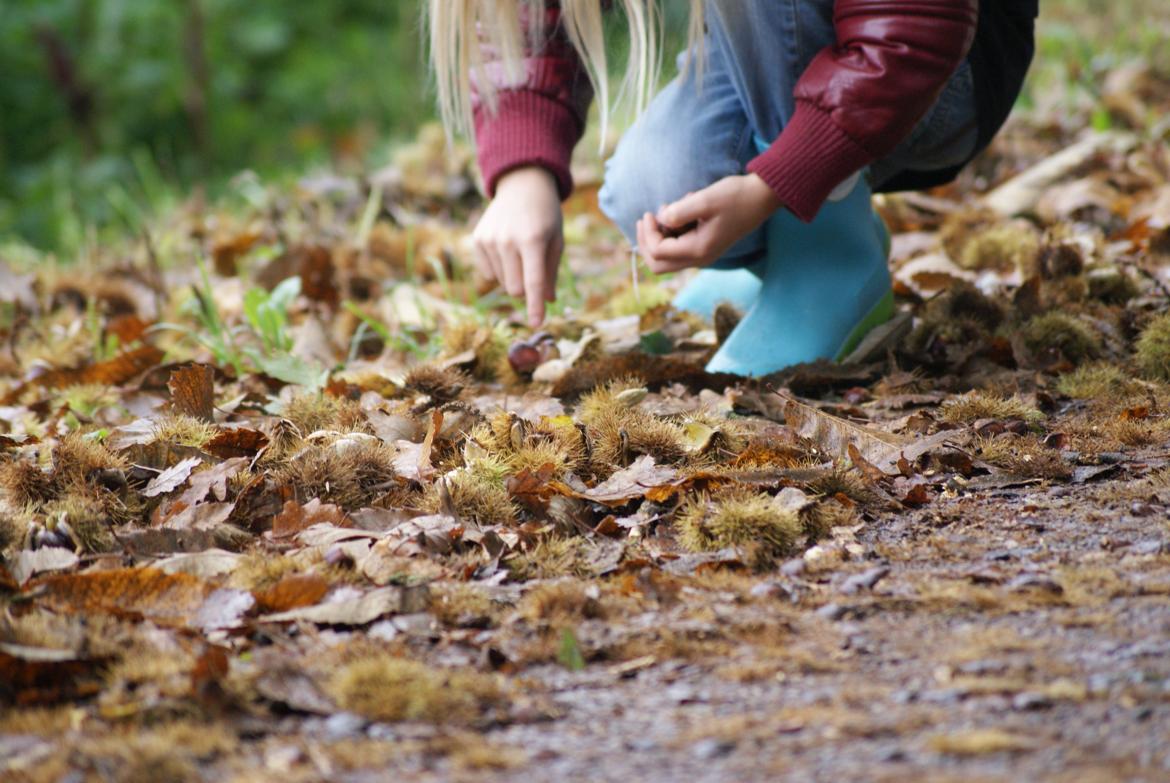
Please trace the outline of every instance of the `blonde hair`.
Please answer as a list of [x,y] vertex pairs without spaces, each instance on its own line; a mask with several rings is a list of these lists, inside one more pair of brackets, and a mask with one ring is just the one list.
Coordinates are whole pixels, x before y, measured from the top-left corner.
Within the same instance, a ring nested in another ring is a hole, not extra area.
[[[429,0],[428,20],[431,63],[436,82],[440,114],[448,133],[470,133],[472,126],[471,84],[474,77],[480,99],[491,112],[498,110],[498,89],[525,82],[523,59],[526,47],[539,48],[547,34],[544,23],[547,0]],[[560,23],[583,64],[599,102],[603,141],[612,107],[623,100],[632,98],[636,112],[641,112],[653,94],[660,73],[662,20],[659,0],[613,0],[625,13],[629,32],[629,56],[624,79],[615,97],[611,94],[602,15],[602,0],[560,0]],[[690,0],[689,52],[696,53],[701,45],[703,28],[703,0]],[[482,51],[485,46],[495,50],[502,73],[494,69],[489,79]]]

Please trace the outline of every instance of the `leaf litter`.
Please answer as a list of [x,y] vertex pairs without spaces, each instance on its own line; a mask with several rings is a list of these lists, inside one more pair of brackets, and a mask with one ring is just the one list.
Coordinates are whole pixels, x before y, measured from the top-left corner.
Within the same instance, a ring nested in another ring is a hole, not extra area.
[[437,195],[427,171],[471,172],[465,150],[453,164],[430,129],[401,153],[395,174],[361,183],[381,205],[369,231],[346,228],[364,199],[302,191],[268,196],[284,206],[245,218],[212,209],[161,226],[175,257],[157,278],[119,266],[81,311],[71,297],[52,297],[52,272],[1,267],[18,318],[3,322],[12,360],[0,382],[0,536],[4,613],[0,620],[0,765],[21,780],[54,780],[117,764],[120,737],[145,745],[204,731],[209,740],[176,762],[183,775],[294,774],[299,780],[391,766],[418,779],[503,779],[560,764],[567,774],[619,779],[644,755],[665,779],[704,774],[746,780],[793,768],[839,778],[878,767],[893,776],[995,775],[1011,762],[1022,777],[1091,777],[1103,762],[1145,776],[1151,739],[1167,729],[1168,648],[1144,629],[1163,626],[1169,583],[1170,326],[1164,314],[1170,277],[1170,158],[1157,138],[1056,129],[1018,118],[960,185],[878,200],[892,231],[899,319],[842,365],[810,364],[755,381],[702,372],[724,330],[669,309],[670,280],[628,285],[620,242],[587,200],[569,206],[579,240],[567,259],[577,284],[540,334],[527,332],[501,295],[484,291],[468,266],[466,234],[478,204]]

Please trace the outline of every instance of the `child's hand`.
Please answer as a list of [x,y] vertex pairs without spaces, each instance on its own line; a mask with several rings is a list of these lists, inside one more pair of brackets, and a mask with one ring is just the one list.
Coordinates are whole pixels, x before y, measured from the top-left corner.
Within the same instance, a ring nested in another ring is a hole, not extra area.
[[509,172],[498,181],[494,197],[473,233],[478,269],[486,278],[498,281],[512,297],[525,297],[529,323],[534,328],[544,323],[545,303],[554,301],[557,272],[564,247],[562,214],[556,181],[551,173],[541,167],[525,167]]
[[[650,268],[657,273],[675,272],[690,267],[705,266],[717,260],[738,241],[760,225],[782,205],[773,190],[755,174],[727,177],[704,189],[660,209],[657,215],[646,213],[637,225],[638,245]],[[694,223],[694,228],[678,235],[673,230]]]

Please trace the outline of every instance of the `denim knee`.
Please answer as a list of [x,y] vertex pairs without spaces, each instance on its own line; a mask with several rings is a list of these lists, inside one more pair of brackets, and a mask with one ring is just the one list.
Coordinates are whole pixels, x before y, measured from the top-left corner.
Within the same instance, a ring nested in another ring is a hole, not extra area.
[[649,144],[644,137],[632,137],[621,144],[613,157],[607,161],[604,182],[598,195],[600,208],[619,228],[631,244],[636,244],[636,224],[646,212],[655,213],[659,207],[671,203],[696,187],[679,176],[683,168],[669,151],[664,148],[671,144],[670,139],[660,139],[660,144]]

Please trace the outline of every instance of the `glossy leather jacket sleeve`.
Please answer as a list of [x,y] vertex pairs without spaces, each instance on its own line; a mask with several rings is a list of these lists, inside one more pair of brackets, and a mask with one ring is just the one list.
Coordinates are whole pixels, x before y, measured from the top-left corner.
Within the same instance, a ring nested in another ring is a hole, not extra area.
[[833,188],[850,175],[892,151],[927,112],[970,50],[977,26],[978,0],[837,0],[834,15],[837,43],[817,54],[795,87],[796,110],[793,116],[773,145],[748,165],[776,191],[784,204],[801,218],[810,221]]

